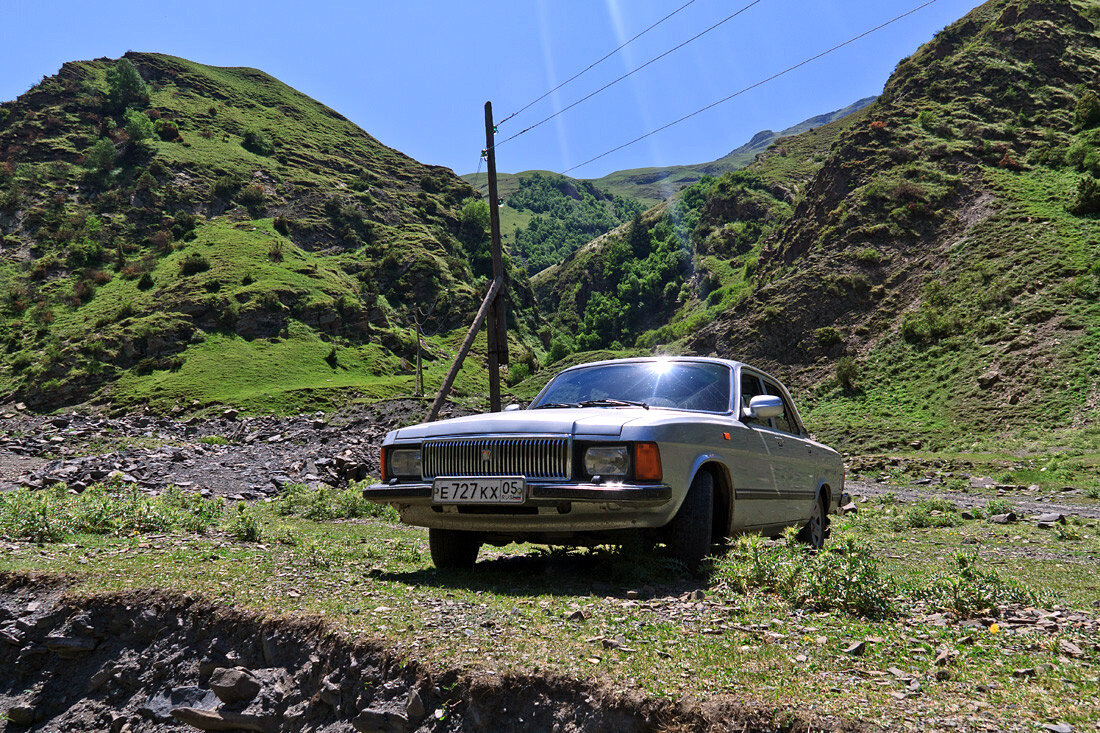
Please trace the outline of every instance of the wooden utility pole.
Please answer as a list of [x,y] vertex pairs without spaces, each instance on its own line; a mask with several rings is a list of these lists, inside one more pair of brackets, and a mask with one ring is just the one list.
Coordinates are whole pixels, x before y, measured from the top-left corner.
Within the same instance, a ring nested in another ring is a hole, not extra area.
[[495,150],[495,131],[491,102],[485,103],[486,144],[485,155],[487,159],[492,263],[492,281],[488,292],[430,409],[426,420],[430,422],[436,419],[481,325],[485,322],[488,347],[490,407],[493,412],[501,410],[500,365],[507,365],[509,360],[507,334],[507,281],[503,263],[501,240]]
[[417,316],[414,312],[414,320],[416,331],[417,340],[416,363],[416,397],[422,396],[423,392],[422,363],[421,351],[422,349],[420,324]]
[[[495,412],[501,410],[500,366],[508,363],[507,329],[506,324],[506,298],[506,281],[491,305],[487,320],[488,363],[489,375],[490,409]],[[492,262],[492,276],[494,281],[505,278],[502,256],[496,164],[495,157],[495,132],[491,102],[486,101],[485,108],[486,142]]]

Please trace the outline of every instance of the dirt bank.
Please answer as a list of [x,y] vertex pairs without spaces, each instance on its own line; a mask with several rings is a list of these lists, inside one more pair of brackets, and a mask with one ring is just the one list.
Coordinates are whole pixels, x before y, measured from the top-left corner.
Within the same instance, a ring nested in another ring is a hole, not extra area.
[[42,730],[134,732],[196,730],[307,731],[569,731],[729,730],[748,731],[856,729],[833,722],[797,718],[780,721],[728,698],[705,701],[658,701],[557,677],[499,675],[489,671],[428,670],[414,661],[399,660],[368,641],[351,639],[316,618],[268,619],[215,606],[197,598],[151,592],[84,597],[68,594],[61,580],[8,574],[0,577],[0,709],[8,716],[4,731]]

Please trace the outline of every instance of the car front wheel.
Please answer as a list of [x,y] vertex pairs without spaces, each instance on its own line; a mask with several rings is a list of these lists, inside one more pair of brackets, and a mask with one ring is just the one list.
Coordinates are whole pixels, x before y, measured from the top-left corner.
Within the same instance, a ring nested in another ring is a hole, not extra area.
[[711,474],[704,469],[696,475],[676,515],[667,527],[667,542],[670,554],[685,565],[692,573],[698,569],[703,559],[711,550],[714,481]]
[[816,499],[812,515],[809,520],[799,532],[798,539],[815,550],[822,549],[824,546],[827,532],[828,518],[823,496]]
[[429,528],[429,545],[431,557],[435,566],[440,569],[469,569],[474,566],[482,541],[476,533],[465,531],[435,528]]

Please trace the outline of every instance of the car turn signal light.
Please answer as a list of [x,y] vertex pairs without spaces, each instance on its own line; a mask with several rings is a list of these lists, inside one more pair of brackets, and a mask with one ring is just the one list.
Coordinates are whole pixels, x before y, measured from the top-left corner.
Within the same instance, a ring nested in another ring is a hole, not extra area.
[[661,460],[658,444],[651,442],[635,443],[634,454],[635,479],[645,481],[660,481],[663,477]]

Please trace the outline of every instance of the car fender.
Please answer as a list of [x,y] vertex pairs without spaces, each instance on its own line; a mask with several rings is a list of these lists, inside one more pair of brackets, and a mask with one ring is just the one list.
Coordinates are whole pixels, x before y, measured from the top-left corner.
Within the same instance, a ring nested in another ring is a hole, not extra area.
[[[732,474],[725,460],[719,453],[707,452],[697,456],[692,465],[687,485],[689,489],[698,474],[705,466],[714,465],[722,475],[716,477],[715,490],[722,492],[722,497],[727,509],[727,514],[725,522],[727,532],[732,530],[733,506],[733,487]],[[687,493],[686,489],[680,503],[682,503]]]

